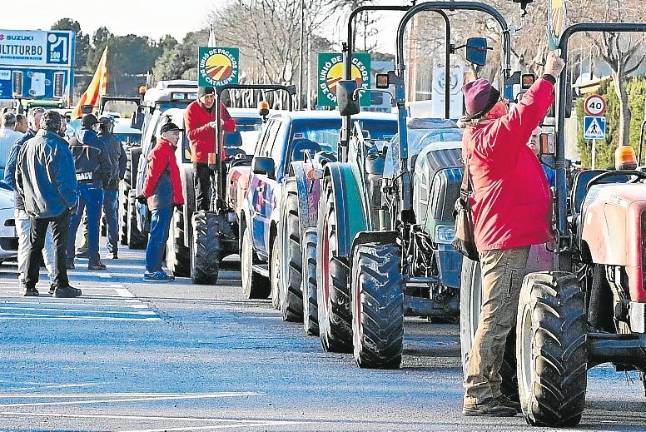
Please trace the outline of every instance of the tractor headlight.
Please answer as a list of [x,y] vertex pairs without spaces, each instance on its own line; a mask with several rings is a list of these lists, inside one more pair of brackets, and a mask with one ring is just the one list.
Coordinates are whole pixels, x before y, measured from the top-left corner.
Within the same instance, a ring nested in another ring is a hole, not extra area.
[[435,236],[435,241],[438,243],[447,244],[451,244],[455,238],[455,231],[454,227],[450,226],[437,226]]

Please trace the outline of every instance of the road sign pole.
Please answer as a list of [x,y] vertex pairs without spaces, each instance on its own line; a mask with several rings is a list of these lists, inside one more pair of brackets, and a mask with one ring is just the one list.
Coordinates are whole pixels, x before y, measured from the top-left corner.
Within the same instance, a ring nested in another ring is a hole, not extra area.
[[591,165],[591,169],[593,169],[594,170],[596,166],[596,141],[594,138],[592,141],[592,146]]

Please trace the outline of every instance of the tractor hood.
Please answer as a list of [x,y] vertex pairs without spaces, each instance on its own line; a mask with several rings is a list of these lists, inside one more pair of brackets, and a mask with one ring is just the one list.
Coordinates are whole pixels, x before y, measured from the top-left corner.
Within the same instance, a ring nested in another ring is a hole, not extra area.
[[625,267],[628,278],[628,284],[633,301],[646,301],[646,294],[643,289],[644,250],[642,246],[646,240],[646,184],[641,183],[629,184],[602,184],[591,187],[584,201],[581,216],[581,240],[585,248],[589,250],[592,261],[596,264]]

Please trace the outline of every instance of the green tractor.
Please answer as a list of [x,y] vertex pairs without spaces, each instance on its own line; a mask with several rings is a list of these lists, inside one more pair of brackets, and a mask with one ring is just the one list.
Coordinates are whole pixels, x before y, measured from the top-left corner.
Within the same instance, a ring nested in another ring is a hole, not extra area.
[[[410,7],[399,23],[397,38],[397,58],[396,71],[377,76],[377,88],[395,87],[395,97],[398,109],[398,138],[380,149],[363,145],[360,132],[352,128],[352,116],[360,111],[358,96],[361,91],[350,77],[351,45],[347,51],[345,61],[345,79],[339,82],[337,89],[339,110],[344,119],[344,128],[341,132],[340,161],[326,164],[323,171],[318,222],[317,266],[319,331],[323,348],[331,351],[352,352],[359,367],[379,368],[397,368],[401,365],[405,315],[440,316],[458,313],[461,257],[450,245],[454,235],[452,210],[462,180],[461,132],[449,117],[448,79],[446,81],[445,118],[420,121],[407,118],[405,87],[404,34],[408,22],[420,12],[435,12],[444,18],[447,46],[445,64],[449,77],[450,55],[457,48],[450,45],[450,22],[445,10],[481,11],[492,17],[502,28],[503,68],[504,79],[509,79],[511,44],[509,29],[504,17],[494,8],[482,3],[458,1],[454,2],[427,2]],[[483,66],[486,62],[487,44],[485,38],[470,38],[466,44],[466,57],[472,63]],[[381,172],[370,168],[381,158]]]

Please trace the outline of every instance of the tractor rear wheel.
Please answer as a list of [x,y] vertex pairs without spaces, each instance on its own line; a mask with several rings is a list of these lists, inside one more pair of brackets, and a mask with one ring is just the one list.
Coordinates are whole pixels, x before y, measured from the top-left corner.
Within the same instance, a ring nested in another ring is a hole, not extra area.
[[395,244],[368,243],[357,246],[353,254],[351,285],[352,294],[353,332],[354,357],[357,365],[363,368],[375,368],[394,369],[400,367],[402,357],[404,328],[404,308],[403,279],[400,268],[401,256],[400,248]]
[[[476,330],[478,326],[482,301],[481,271],[479,262],[472,261],[464,257],[462,267],[460,297],[460,332],[461,354],[463,369],[463,377],[466,378],[467,374],[468,360]],[[501,392],[511,400],[518,401],[518,384],[516,368],[516,353],[515,346],[516,340],[515,329],[512,329],[507,337],[503,362],[499,373],[502,377]]]
[[320,203],[317,238],[318,237],[317,252],[317,301],[319,317],[319,334],[324,351],[341,352],[352,352],[352,315],[350,307],[349,276],[348,263],[337,256],[337,238],[338,234],[337,221],[337,216],[331,182],[329,178],[325,180],[323,188],[324,194]]
[[303,282],[303,317],[304,329],[307,335],[313,335],[315,336],[319,334],[317,295],[316,267],[317,253],[317,237],[315,231],[305,231],[303,243],[304,244],[302,261],[303,265],[302,284]]
[[147,233],[142,233],[139,229],[137,223],[137,215],[135,193],[134,189],[131,189],[129,193],[127,205],[127,244],[130,249],[143,249],[146,247],[147,239]]
[[193,241],[190,255],[191,273],[191,279],[193,284],[199,284],[212,285],[216,283],[218,277],[220,256],[219,215],[210,212],[200,211],[194,213],[192,218],[193,234]]
[[587,385],[587,361],[588,357],[586,341],[587,327],[585,311],[584,295],[574,274],[564,272],[542,272],[530,274],[526,277],[520,294],[517,330],[516,355],[518,360],[519,391],[521,404],[526,421],[532,425],[554,427],[571,427],[579,424],[585,405],[585,396]]
[[280,267],[280,277],[277,281],[280,289],[279,302],[283,320],[295,322],[300,322],[303,318],[302,268],[302,257],[300,231],[300,223],[298,211],[298,199],[296,191],[288,189],[285,204],[282,210],[280,236],[276,241],[280,242],[280,251],[281,259],[279,263]]
[[240,253],[240,258],[241,274],[243,294],[246,299],[266,299],[271,293],[270,280],[253,271],[253,266],[256,262],[250,228],[244,225],[242,237],[242,245]]
[[128,220],[128,206],[129,200],[128,200],[130,188],[125,181],[122,181],[119,188],[120,193],[119,206],[119,215],[120,237],[120,242],[123,246],[128,244],[127,238]]
[[185,244],[184,235],[184,229],[185,227],[183,213],[181,209],[175,209],[167,243],[166,254],[166,263],[169,270],[177,277],[190,277],[191,267],[190,257],[191,251]]

